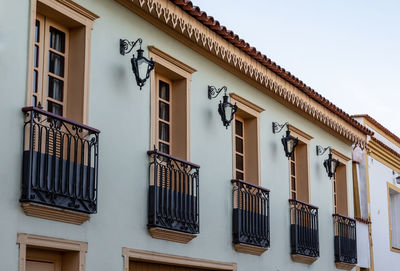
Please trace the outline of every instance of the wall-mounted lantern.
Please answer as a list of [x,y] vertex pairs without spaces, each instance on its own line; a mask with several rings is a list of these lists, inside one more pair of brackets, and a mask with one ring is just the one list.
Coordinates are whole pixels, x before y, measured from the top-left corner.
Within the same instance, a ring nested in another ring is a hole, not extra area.
[[291,136],[290,131],[288,127],[289,123],[287,122],[283,124],[282,125],[276,122],[273,122],[272,125],[273,132],[274,134],[278,133],[286,126],[287,128],[286,135],[282,136],[281,142],[282,142],[284,148],[285,154],[286,157],[290,158],[294,152],[297,145],[299,141],[298,138]]
[[329,148],[329,152],[328,159],[325,160],[323,164],[325,168],[329,178],[331,178],[335,175],[337,167],[340,165],[340,162],[332,157],[331,148],[332,147],[328,147],[324,148],[321,146],[317,145],[316,148],[317,157],[318,156],[323,155]]
[[124,39],[120,39],[120,54],[123,55],[130,53],[137,43],[139,43],[139,48],[137,51],[137,56],[133,55],[131,59],[132,70],[135,76],[137,84],[141,90],[144,85],[146,81],[150,76],[150,72],[154,69],[154,62],[152,59],[148,60],[147,58],[143,56],[143,51],[141,47],[142,43],[142,39],[140,38],[135,41],[135,42]]
[[399,185],[400,183],[400,174],[399,174],[394,171],[392,171],[392,172],[394,176],[395,183]]
[[226,128],[227,129],[234,117],[234,115],[238,109],[236,104],[232,105],[229,101],[229,97],[227,94],[227,87],[225,86],[219,89],[213,86],[208,86],[208,97],[209,99],[216,98],[223,89],[224,93],[223,100],[219,102],[218,108],[218,112],[221,117],[223,124]]

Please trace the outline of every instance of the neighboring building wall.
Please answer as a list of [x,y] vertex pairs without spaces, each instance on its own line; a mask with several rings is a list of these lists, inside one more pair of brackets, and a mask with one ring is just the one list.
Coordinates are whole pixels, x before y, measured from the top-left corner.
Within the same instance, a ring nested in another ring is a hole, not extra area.
[[[1,268],[5,270],[18,270],[18,246],[16,242],[18,232],[28,233],[87,242],[86,270],[123,270],[122,247],[134,248],[191,257],[238,263],[238,270],[336,270],[334,262],[332,185],[322,164],[325,157],[316,157],[315,145],[330,146],[344,155],[351,157],[351,148],[333,135],[299,115],[164,33],[114,1],[82,0],[76,1],[101,17],[94,24],[92,36],[89,112],[89,124],[101,130],[100,141],[98,211],[89,221],[80,226],[25,216],[19,203],[22,159],[22,139],[23,115],[20,109],[26,104],[26,86],[29,1],[1,1],[1,7],[0,25],[5,26],[0,29],[0,79],[2,86],[0,97],[3,102],[1,110],[5,122],[0,138],[1,159],[0,170],[0,228],[2,233],[0,241]],[[151,149],[150,138],[150,87],[148,82],[140,92],[132,74],[128,56],[119,55],[119,38],[135,39],[143,38],[146,55],[148,45],[153,45],[197,70],[192,77],[190,103],[190,161],[200,165],[200,233],[196,239],[185,245],[151,238],[147,230],[147,194],[149,179],[147,150]],[[227,85],[229,90],[255,103],[265,109],[260,120],[261,185],[271,190],[271,248],[260,257],[237,253],[232,246],[232,146],[232,127],[227,130],[222,126],[217,110],[218,99],[207,100],[207,88],[208,84],[218,86]],[[310,192],[310,203],[319,207],[320,258],[311,266],[292,262],[290,258],[289,211],[289,177],[288,162],[280,142],[281,135],[272,135],[271,126],[272,121],[284,122],[288,121],[298,128],[314,137],[309,146]],[[353,207],[352,177],[351,162],[347,165],[348,203]],[[349,207],[349,217],[353,216],[353,209]]]
[[393,267],[398,265],[400,258],[400,253],[398,252],[391,251],[390,238],[389,232],[388,201],[387,183],[394,184],[393,170],[378,161],[370,157],[368,158],[369,170],[369,179],[371,195],[371,207],[372,233],[374,257],[374,264],[375,270],[393,270]]

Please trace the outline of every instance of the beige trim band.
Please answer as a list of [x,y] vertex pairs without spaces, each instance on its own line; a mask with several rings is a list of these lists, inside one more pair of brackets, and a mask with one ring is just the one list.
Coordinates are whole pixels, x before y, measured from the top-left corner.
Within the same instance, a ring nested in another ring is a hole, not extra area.
[[377,160],[393,170],[397,172],[400,172],[400,155],[396,155],[392,152],[391,152],[386,148],[383,147],[376,139],[372,138],[368,142],[367,146],[367,150],[369,155],[373,158]]

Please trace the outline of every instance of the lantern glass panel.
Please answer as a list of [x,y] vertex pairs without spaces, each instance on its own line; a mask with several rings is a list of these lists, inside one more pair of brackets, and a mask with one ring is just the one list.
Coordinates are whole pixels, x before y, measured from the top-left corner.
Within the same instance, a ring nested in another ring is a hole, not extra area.
[[231,108],[230,104],[225,104],[224,108],[225,118],[229,123],[231,121],[232,113],[232,106]]
[[146,60],[143,58],[138,58],[137,62],[138,68],[138,74],[140,79],[142,80],[146,78],[148,68],[148,64]]

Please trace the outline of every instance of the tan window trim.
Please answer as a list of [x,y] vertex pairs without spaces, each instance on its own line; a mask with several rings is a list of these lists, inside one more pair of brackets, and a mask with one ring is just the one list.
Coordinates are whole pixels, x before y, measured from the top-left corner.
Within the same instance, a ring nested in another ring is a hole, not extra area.
[[192,77],[192,73],[197,71],[193,68],[157,48],[153,46],[148,46],[149,53],[149,57],[151,57],[155,63],[155,70],[152,71],[150,76],[151,92],[151,131],[150,150],[155,146],[158,148],[157,144],[158,132],[157,111],[158,113],[157,80],[158,73],[172,80],[186,80],[186,112],[185,119],[186,132],[185,153],[185,157],[173,155],[185,160],[190,161],[190,89]]
[[[301,130],[292,125],[288,125],[288,129],[290,130],[292,136],[299,139],[300,142],[306,145],[307,155],[307,177],[306,175],[307,181],[307,192],[306,199],[298,196],[300,195],[304,195],[299,192],[299,188],[302,184],[299,184],[301,177],[299,177],[299,172],[298,167],[299,158],[295,160],[295,165],[296,177],[295,175],[296,190],[292,190],[292,176],[291,167],[292,159],[289,159],[289,194],[289,198],[292,198],[292,192],[295,191],[296,199],[302,198],[300,200],[305,202],[310,203],[311,196],[310,175],[310,150],[309,145],[310,147],[310,142],[313,138],[312,136]],[[296,148],[294,153],[296,156]],[[299,145],[296,147],[299,148]]]
[[[346,167],[344,168],[345,178],[346,198],[342,200],[346,200],[346,209],[345,213],[338,213],[345,216],[349,216],[350,210],[349,202],[348,183],[349,182],[348,177],[347,171],[348,167],[348,164],[351,159],[345,155],[332,148],[331,149],[332,157],[340,162],[340,167]],[[336,185],[336,191],[337,201],[341,200],[340,197],[340,193],[338,198],[338,187],[340,191],[340,189],[338,186],[337,177],[338,171],[337,171],[334,177],[334,179],[332,179],[333,185]],[[333,201],[334,207],[334,212],[335,210],[335,205]]]
[[124,271],[134,271],[129,269],[129,262],[132,261],[147,262],[163,264],[181,266],[187,267],[208,269],[215,270],[237,271],[237,264],[235,263],[213,261],[211,260],[200,259],[174,255],[142,250],[133,249],[127,248],[122,248],[122,255],[124,259]]
[[38,248],[53,250],[57,250],[75,252],[79,252],[79,271],[85,271],[85,259],[86,253],[88,249],[88,244],[85,242],[73,241],[64,239],[56,238],[49,237],[24,233],[18,233],[17,238],[17,244],[19,244],[19,271],[26,271],[26,257],[27,247]]
[[[256,154],[255,152],[257,163],[257,168],[256,173],[257,177],[252,180],[244,180],[250,182],[255,182],[256,185],[261,185],[261,164],[260,157],[261,159],[260,150],[260,145],[259,141],[260,135],[260,118],[261,114],[265,109],[242,97],[235,93],[230,93],[231,100],[230,102],[237,105],[239,111],[235,115],[242,117],[238,115],[240,111],[247,115],[250,115],[251,117],[256,119],[256,123],[257,127],[256,136],[257,140],[255,141],[256,145]],[[233,165],[232,167],[233,171],[232,175],[235,180],[236,176],[236,156],[234,152],[233,159]],[[236,136],[235,129],[235,118],[232,122],[232,126],[233,130],[232,137],[233,143],[234,145],[236,141],[235,136]],[[244,165],[245,170],[249,166]],[[245,149],[246,155],[248,155],[246,148]],[[233,146],[233,150],[235,150],[236,146]]]
[[398,248],[393,247],[392,242],[392,236],[391,232],[392,232],[391,224],[391,220],[390,203],[390,189],[391,189],[399,193],[400,193],[400,188],[395,185],[391,184],[392,183],[387,182],[387,191],[388,209],[389,227],[389,234],[390,246],[390,250],[393,252],[400,253],[400,249]]
[[290,125],[289,123],[288,128],[290,131],[292,136],[295,137],[299,138],[299,140],[308,145],[313,138],[312,136],[306,133],[292,125]]
[[83,91],[82,122],[84,124],[88,124],[88,112],[89,90],[90,60],[91,36],[91,31],[95,19],[99,18],[99,16],[76,3],[70,0],[31,0],[30,11],[30,25],[29,48],[29,53],[27,83],[27,94],[26,105],[29,106],[32,104],[32,97],[31,93],[33,82],[33,66],[34,44],[35,22],[37,13],[44,10],[56,16],[61,13],[64,16],[68,18],[68,22],[74,24],[85,26],[85,31],[84,65]]

